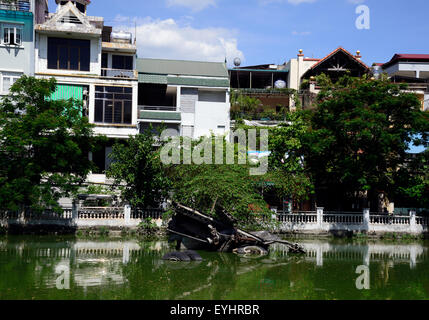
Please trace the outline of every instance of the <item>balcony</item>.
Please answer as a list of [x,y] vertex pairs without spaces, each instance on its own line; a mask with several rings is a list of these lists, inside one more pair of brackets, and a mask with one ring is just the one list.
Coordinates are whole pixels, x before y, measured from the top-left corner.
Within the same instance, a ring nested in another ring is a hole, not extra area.
[[132,79],[137,79],[138,76],[137,71],[131,70],[112,69],[102,68],[101,72],[101,76],[104,77],[113,78]]
[[158,121],[160,122],[165,121],[177,123],[181,123],[181,114],[175,106],[146,106],[142,105],[144,106],[139,106],[139,120],[148,121]]
[[175,112],[177,111],[177,107],[175,106],[147,106],[143,105],[145,106],[139,106],[140,110],[143,111],[171,111]]
[[20,11],[26,12],[30,12],[31,10],[31,5],[29,0],[25,0],[7,1],[3,0],[3,1],[0,0],[0,10]]

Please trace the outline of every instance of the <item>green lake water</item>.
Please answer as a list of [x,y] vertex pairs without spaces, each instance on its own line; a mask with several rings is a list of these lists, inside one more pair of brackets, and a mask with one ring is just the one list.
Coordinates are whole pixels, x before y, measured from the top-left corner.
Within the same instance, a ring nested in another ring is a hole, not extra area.
[[[9,237],[0,239],[0,299],[46,299],[50,300],[65,299],[83,300],[87,299],[166,300],[174,299],[197,300],[286,300],[319,299],[324,300],[341,299],[396,299],[429,299],[429,242],[406,243],[339,240],[303,240],[299,242],[307,249],[307,254],[299,256],[288,255],[286,247],[280,246],[273,247],[269,256],[256,259],[245,258],[230,254],[201,252],[204,262],[176,263],[162,261],[162,256],[167,252],[173,251],[166,242],[141,242],[137,240],[93,240],[78,240],[74,238],[32,237]],[[360,290],[356,282],[363,284],[362,270],[368,271],[367,284],[369,288]],[[355,273],[360,266],[361,273]]]

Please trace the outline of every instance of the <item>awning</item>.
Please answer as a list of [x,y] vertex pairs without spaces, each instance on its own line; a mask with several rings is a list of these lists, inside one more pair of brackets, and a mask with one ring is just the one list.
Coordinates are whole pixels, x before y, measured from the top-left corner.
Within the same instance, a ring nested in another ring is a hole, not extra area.
[[139,73],[138,80],[139,83],[156,84],[167,84],[167,76],[163,75],[149,74]]

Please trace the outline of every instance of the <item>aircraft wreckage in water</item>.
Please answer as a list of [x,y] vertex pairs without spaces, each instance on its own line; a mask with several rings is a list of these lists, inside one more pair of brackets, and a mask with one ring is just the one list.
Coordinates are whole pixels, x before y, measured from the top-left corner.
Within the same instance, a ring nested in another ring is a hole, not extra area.
[[303,247],[297,244],[282,240],[278,237],[265,231],[259,232],[247,232],[235,227],[236,220],[226,212],[217,215],[220,217],[216,219],[180,204],[173,204],[174,212],[172,219],[169,224],[167,229],[170,235],[169,242],[177,241],[176,250],[180,250],[184,245],[187,251],[169,253],[163,258],[166,260],[174,260],[185,261],[194,260],[198,257],[196,253],[188,250],[201,250],[223,252],[230,252],[247,255],[264,255],[268,254],[270,245],[277,243],[287,245],[290,253],[305,253]]

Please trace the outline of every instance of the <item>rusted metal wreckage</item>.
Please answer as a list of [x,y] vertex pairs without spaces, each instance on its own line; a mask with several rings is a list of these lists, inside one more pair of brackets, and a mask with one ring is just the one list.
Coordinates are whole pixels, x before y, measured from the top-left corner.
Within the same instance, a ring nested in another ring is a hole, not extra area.
[[170,242],[177,241],[176,250],[180,250],[183,246],[188,250],[202,250],[222,252],[231,252],[239,254],[254,255],[264,255],[268,253],[270,245],[277,243],[286,245],[291,253],[305,253],[303,247],[298,244],[283,240],[276,236],[265,231],[259,232],[247,232],[235,227],[236,221],[232,216],[225,212],[217,212],[218,220],[180,204],[173,204],[174,212],[172,219],[169,224],[167,229],[170,235]]

